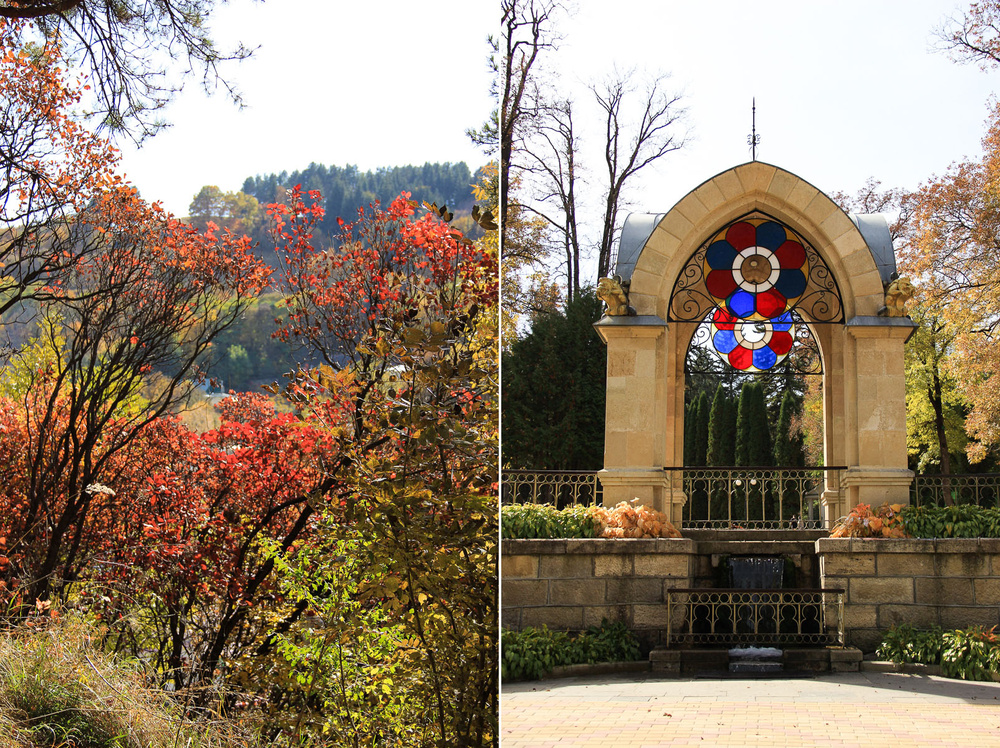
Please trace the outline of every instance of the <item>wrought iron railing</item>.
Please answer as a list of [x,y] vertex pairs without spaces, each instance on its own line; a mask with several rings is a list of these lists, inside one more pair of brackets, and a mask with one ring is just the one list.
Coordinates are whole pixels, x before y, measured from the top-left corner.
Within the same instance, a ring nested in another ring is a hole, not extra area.
[[665,468],[675,491],[683,491],[687,499],[683,512],[683,523],[686,528],[707,529],[819,529],[824,527],[819,497],[825,489],[837,491],[840,485],[842,467],[792,468],[752,467],[684,467],[680,468]]
[[667,591],[667,631],[669,644],[760,645],[844,645],[843,610],[843,589],[793,589],[759,590],[702,588],[698,589],[673,589]]
[[548,504],[561,508],[572,505],[601,505],[603,501],[602,488],[597,476],[597,471],[515,470],[502,470],[501,493],[502,503],[507,504],[523,503]]
[[974,504],[986,507],[1000,507],[1000,473],[984,473],[984,474],[916,475],[911,485],[910,503],[917,506],[926,505],[946,505],[949,498],[953,504]]

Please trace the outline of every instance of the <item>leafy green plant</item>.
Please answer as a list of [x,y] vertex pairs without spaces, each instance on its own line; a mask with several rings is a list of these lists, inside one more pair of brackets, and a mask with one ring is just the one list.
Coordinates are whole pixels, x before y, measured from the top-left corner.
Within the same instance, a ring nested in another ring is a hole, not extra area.
[[958,504],[951,506],[924,505],[920,506],[883,505],[875,509],[860,503],[845,517],[839,521],[831,534],[832,537],[895,537],[932,538],[1000,538],[1000,508],[987,508],[969,504]]
[[942,672],[947,677],[979,681],[992,679],[992,674],[1000,671],[1000,638],[997,634],[995,626],[989,629],[977,626],[964,630],[947,631],[943,635]]
[[559,510],[549,505],[519,504],[503,506],[501,510],[501,537],[512,539],[592,538],[597,537],[600,531],[600,525],[590,507],[574,506]]
[[943,632],[937,625],[928,630],[917,629],[907,623],[890,628],[883,636],[883,640],[877,651],[878,656],[898,664],[909,663],[918,663],[932,665],[940,665],[943,646]]
[[641,653],[638,642],[622,622],[610,622],[605,619],[600,626],[594,626],[574,636],[563,632],[551,631],[544,625],[540,628],[528,627],[520,631],[503,630],[501,634],[501,675],[504,680],[535,680],[541,678],[558,666],[587,663],[633,661],[639,659]]
[[1000,510],[990,509],[968,504],[959,504],[952,506],[934,506],[906,507],[902,514],[906,532],[913,537],[922,538],[961,538],[1000,537]]
[[994,673],[1000,672],[1000,636],[996,632],[996,626],[989,629],[977,626],[964,630],[942,631],[938,626],[924,631],[904,624],[889,629],[883,636],[883,640],[877,651],[877,655],[896,663],[916,663],[941,666],[943,674],[947,677],[968,680],[991,680]]

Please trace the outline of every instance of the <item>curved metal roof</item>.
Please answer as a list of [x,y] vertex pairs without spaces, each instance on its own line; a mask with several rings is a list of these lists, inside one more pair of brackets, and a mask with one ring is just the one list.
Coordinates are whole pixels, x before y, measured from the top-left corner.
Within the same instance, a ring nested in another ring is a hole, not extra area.
[[[666,214],[632,213],[626,219],[621,233],[615,269],[615,274],[625,281],[630,280],[641,252],[652,233]],[[887,284],[896,270],[895,256],[888,224],[883,214],[848,214],[865,241],[878,269],[883,285]]]
[[636,263],[643,248],[654,230],[666,214],[631,213],[627,216],[620,236],[615,268],[615,275],[620,276],[624,282],[630,279],[635,268]]
[[887,221],[883,214],[852,214],[847,214],[858,228],[868,247],[877,266],[883,285],[888,284],[892,279],[892,275],[896,273],[896,264],[892,240]]

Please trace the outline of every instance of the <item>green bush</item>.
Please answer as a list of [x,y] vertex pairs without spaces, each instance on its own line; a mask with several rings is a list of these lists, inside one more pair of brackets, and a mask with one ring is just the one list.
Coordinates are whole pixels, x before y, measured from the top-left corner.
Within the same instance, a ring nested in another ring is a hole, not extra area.
[[937,627],[927,630],[920,630],[906,624],[888,629],[883,636],[883,640],[877,651],[877,655],[898,664],[913,663],[941,666],[943,674],[947,677],[968,680],[991,680],[994,673],[1000,672],[1000,638],[995,631],[995,627],[988,629],[974,626],[966,630],[943,631]]
[[1000,672],[1000,639],[995,632],[995,627],[989,629],[975,626],[965,630],[946,631],[943,636],[942,673],[947,677],[968,680],[992,680],[992,674]]
[[503,630],[501,634],[501,677],[505,680],[538,680],[558,666],[587,663],[606,662],[628,662],[640,659],[639,643],[623,623],[603,620],[601,625],[572,636],[564,632],[549,631],[544,625],[540,628],[529,627],[519,631]]
[[1000,510],[965,504],[959,504],[952,506],[935,506],[905,507],[902,512],[904,525],[907,533],[915,538],[961,538],[1000,537]]
[[520,504],[501,507],[501,538],[518,539],[587,538],[595,538],[598,533],[597,524],[588,507],[576,506],[558,510],[549,505]]
[[883,636],[883,640],[877,651],[877,656],[898,664],[913,663],[940,665],[943,646],[943,630],[936,626],[929,630],[916,629],[908,623],[888,629]]

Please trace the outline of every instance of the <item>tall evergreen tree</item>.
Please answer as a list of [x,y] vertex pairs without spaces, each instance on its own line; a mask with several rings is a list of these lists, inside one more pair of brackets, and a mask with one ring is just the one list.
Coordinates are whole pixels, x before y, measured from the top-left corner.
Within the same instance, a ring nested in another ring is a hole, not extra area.
[[697,398],[695,406],[695,438],[694,465],[703,466],[707,465],[708,437],[711,406],[706,392],[702,391]]
[[717,386],[713,399],[710,413],[706,462],[707,466],[731,466],[735,464],[736,428],[736,417],[735,404],[729,397],[724,386],[720,382]]
[[696,411],[697,399],[692,402],[686,403],[684,409],[685,414],[684,427],[684,466],[696,466],[696,438],[697,424]]
[[735,464],[742,466],[767,466],[773,464],[772,444],[763,389],[759,383],[751,382],[743,385],[740,396],[737,419],[737,433],[735,457]]
[[791,390],[786,390],[782,396],[778,420],[775,433],[774,446],[774,462],[777,467],[801,467],[805,465],[802,434],[792,431],[792,422],[799,409],[799,403]]
[[544,314],[537,317],[529,334],[512,345],[509,353],[503,353],[502,383],[503,387],[502,462],[507,468],[577,470],[598,469],[604,465],[604,442],[606,363],[606,348],[592,325],[602,314],[603,304],[590,289],[582,292],[559,313]]

